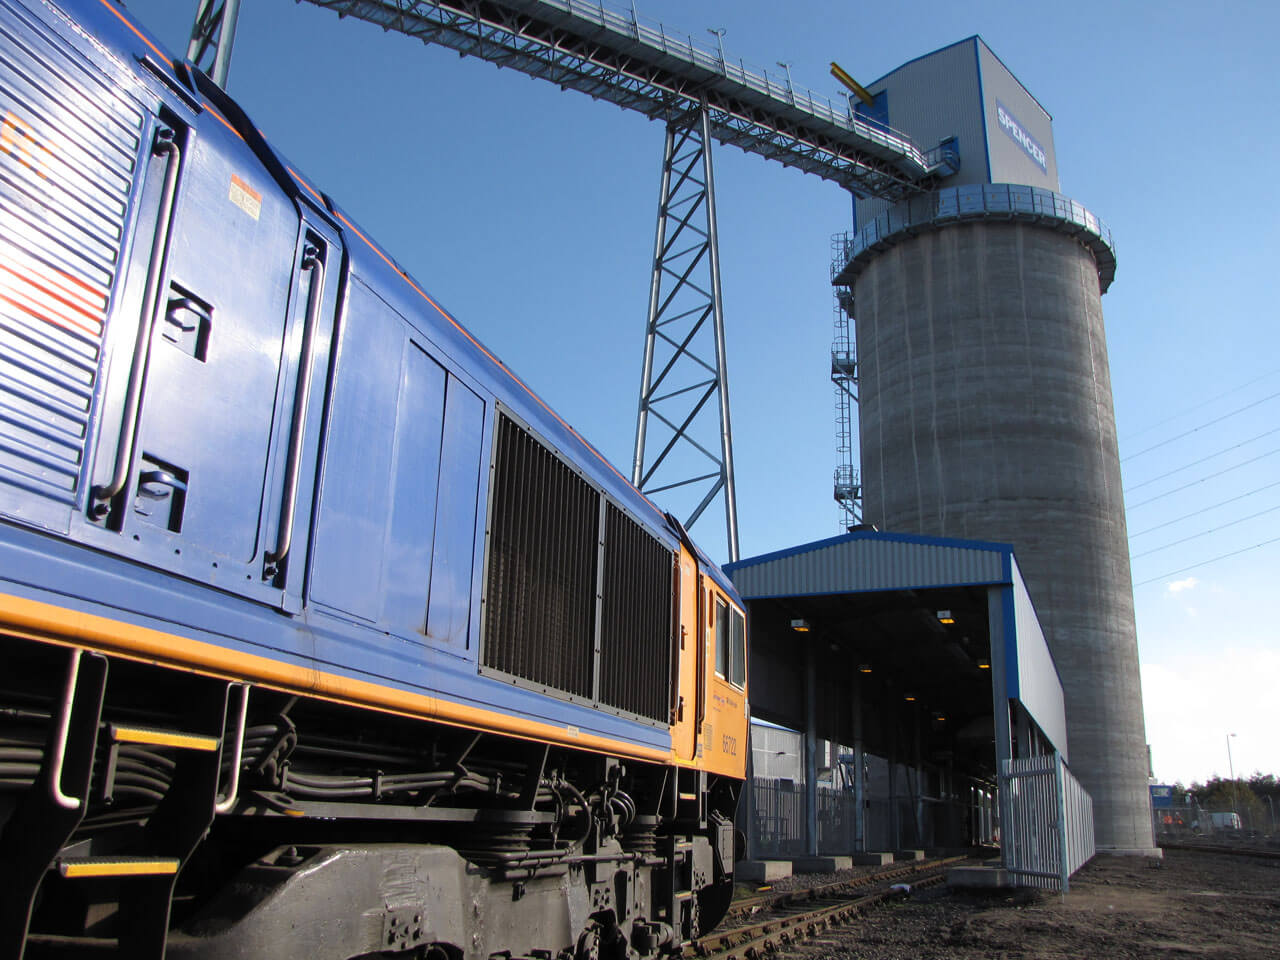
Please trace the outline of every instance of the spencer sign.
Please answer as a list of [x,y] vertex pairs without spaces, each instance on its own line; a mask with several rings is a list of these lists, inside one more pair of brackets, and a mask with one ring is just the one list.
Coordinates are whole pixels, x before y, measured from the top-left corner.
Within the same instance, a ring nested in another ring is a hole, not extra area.
[[1025,153],[1047,174],[1047,158],[1044,150],[1040,145],[1015,118],[1009,110],[998,99],[996,102],[998,123],[1001,129],[1022,148]]

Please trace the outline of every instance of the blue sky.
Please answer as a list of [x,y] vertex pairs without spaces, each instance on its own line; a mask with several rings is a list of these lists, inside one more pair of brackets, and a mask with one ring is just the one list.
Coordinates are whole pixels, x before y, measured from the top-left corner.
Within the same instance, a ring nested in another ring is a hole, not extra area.
[[[1269,608],[1280,563],[1280,539],[1280,430],[1280,335],[1277,331],[1278,179],[1265,173],[1280,150],[1274,112],[1280,100],[1273,45],[1280,19],[1269,4],[1233,2],[1211,11],[1201,3],[895,3],[638,0],[639,13],[714,45],[707,28],[723,28],[727,55],[753,66],[791,60],[795,83],[835,97],[841,90],[826,69],[833,58],[864,82],[930,50],[978,32],[1052,115],[1062,190],[1109,223],[1118,247],[1118,278],[1103,300],[1129,516],[1147,728],[1158,779],[1189,781],[1227,773],[1227,733],[1237,772],[1280,772],[1276,692],[1280,679],[1277,619]],[[626,473],[630,469],[663,127],[604,103],[290,0],[244,0],[229,89],[298,169],[333,195],[436,296]],[[839,187],[720,146],[715,161],[743,557],[839,533],[830,480],[835,461],[828,355],[831,337],[830,236],[849,228],[849,197]],[[196,0],[130,0],[127,6],[175,50],[183,50]],[[710,511],[694,536],[723,557],[718,513]]]

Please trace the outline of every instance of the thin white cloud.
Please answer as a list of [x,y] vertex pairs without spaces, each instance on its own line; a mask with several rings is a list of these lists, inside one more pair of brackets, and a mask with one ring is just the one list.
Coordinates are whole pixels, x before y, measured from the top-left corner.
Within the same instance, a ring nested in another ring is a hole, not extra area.
[[1198,579],[1193,576],[1176,581],[1173,581],[1167,584],[1167,590],[1171,593],[1175,594],[1192,589],[1199,584]]

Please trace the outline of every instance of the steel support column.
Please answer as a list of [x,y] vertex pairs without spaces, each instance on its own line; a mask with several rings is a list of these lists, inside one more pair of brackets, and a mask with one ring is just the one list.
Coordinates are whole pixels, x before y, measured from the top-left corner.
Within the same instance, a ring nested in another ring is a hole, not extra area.
[[860,673],[855,673],[851,683],[853,719],[854,747],[854,782],[853,786],[855,810],[854,821],[854,853],[866,853],[865,792],[865,764],[863,718],[862,678]]
[[229,66],[241,0],[200,0],[193,26],[187,52],[187,59],[202,69],[221,88],[225,89],[229,72]]
[[817,689],[817,654],[814,641],[810,639],[805,645],[805,709],[806,713],[804,749],[805,757],[805,771],[806,853],[810,856],[818,856],[819,850],[817,804],[817,720],[816,711]]
[[[687,500],[678,510],[690,528],[717,497],[723,495],[728,560],[739,560],[739,551],[728,383],[708,111],[705,104],[698,110],[667,125],[636,431],[632,481],[648,495],[680,490]],[[656,454],[646,446],[655,425],[661,434]],[[718,438],[714,424],[718,413]]]

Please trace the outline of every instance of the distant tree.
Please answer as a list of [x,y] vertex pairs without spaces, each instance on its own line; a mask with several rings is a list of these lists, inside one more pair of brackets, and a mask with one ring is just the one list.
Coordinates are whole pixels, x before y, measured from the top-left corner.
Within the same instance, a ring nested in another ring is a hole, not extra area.
[[1246,829],[1266,830],[1270,822],[1268,807],[1253,790],[1250,782],[1242,779],[1232,780],[1216,777],[1203,785],[1193,784],[1192,789],[1198,803],[1205,810],[1216,812],[1238,812]]
[[1250,788],[1259,796],[1270,796],[1274,799],[1280,799],[1280,781],[1272,774],[1263,774],[1259,771],[1255,771],[1248,781]]

